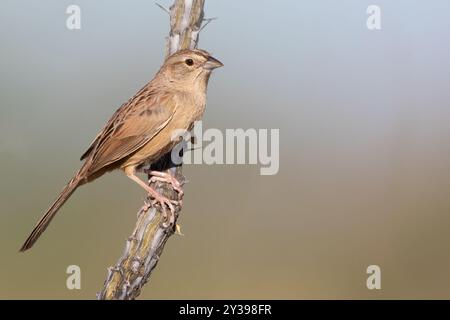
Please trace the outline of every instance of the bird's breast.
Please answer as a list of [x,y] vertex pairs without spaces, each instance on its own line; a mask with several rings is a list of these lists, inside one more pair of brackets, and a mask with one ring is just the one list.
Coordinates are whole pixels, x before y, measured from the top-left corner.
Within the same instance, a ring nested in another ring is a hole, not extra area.
[[200,120],[205,110],[205,100],[197,97],[193,98],[186,98],[176,100],[172,110],[173,114],[170,120],[164,128],[159,132],[146,144],[127,159],[121,167],[126,167],[132,165],[140,165],[144,163],[151,163],[155,161],[165,154],[171,151],[175,145],[179,142],[178,138],[181,132],[189,130],[194,122]]

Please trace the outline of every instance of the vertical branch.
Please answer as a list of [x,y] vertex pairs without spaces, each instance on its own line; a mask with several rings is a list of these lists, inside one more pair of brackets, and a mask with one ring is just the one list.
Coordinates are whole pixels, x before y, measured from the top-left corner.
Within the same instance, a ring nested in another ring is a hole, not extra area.
[[170,55],[179,50],[186,49],[193,49],[197,47],[199,34],[203,20],[204,13],[203,9],[204,5],[204,0],[176,0],[170,9],[170,27],[171,25],[170,35],[168,39],[168,54]]
[[[181,209],[180,205],[175,206],[175,222],[172,228],[168,229],[163,226],[164,219],[161,207],[151,206],[149,197],[138,213],[138,218],[135,229],[127,240],[124,251],[115,266],[108,268],[108,273],[102,289],[97,295],[98,299],[105,300],[129,300],[134,299],[139,295],[142,288],[149,279],[159,260],[167,240],[175,233],[177,220]],[[203,20],[203,14],[204,0],[175,0],[170,9],[170,31],[167,43],[166,56],[183,49],[193,49],[197,47],[199,34]],[[181,182],[185,180],[182,174],[182,166],[172,164],[170,154],[167,154],[156,163],[151,165],[153,170],[167,170]],[[162,182],[156,182],[151,185],[166,197],[177,200],[177,193],[170,184]]]

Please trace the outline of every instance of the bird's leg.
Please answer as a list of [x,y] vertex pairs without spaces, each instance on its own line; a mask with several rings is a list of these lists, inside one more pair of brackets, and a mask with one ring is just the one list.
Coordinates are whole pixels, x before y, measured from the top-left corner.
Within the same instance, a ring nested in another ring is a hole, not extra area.
[[[178,201],[172,200],[165,197],[144,182],[135,175],[135,168],[126,167],[124,171],[129,178],[134,181],[139,185],[146,190],[153,199],[152,204],[160,203],[161,207],[163,211],[164,217],[167,221],[163,224],[164,227],[168,227],[174,224],[175,220],[175,209],[173,205],[178,205],[179,203]],[[170,216],[167,215],[166,206],[170,209]]]
[[174,176],[169,173],[159,171],[151,170],[147,170],[146,173],[152,176],[150,180],[151,181],[159,181],[163,182],[170,183],[175,191],[177,191],[180,199],[184,196],[184,192],[182,189],[182,183],[179,182]]

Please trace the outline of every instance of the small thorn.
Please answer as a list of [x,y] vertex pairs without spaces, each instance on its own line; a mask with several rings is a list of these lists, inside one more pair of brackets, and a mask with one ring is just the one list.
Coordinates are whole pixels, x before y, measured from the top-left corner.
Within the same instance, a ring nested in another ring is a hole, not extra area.
[[219,18],[217,17],[214,17],[210,18],[205,18],[204,17],[203,22],[207,22],[204,24],[203,24],[199,31],[202,31],[208,24],[214,20],[216,20]]
[[184,235],[181,231],[181,226],[178,224],[176,224],[175,229],[175,234],[177,235],[184,236]]
[[166,7],[162,5],[157,2],[155,2],[155,4],[168,14],[170,15],[170,10],[166,8]]

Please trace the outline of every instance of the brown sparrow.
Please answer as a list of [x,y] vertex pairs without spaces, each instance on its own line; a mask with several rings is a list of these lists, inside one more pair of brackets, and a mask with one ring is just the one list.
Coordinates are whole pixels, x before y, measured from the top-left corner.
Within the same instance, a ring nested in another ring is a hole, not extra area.
[[[144,164],[153,162],[171,150],[177,142],[172,140],[172,133],[177,129],[190,130],[194,122],[201,118],[205,108],[207,84],[213,69],[224,65],[204,50],[182,50],[168,57],[156,76],[133,97],[116,111],[91,144],[87,151],[81,157],[85,162],[37,224],[19,251],[24,251],[32,247],[38,238],[45,230],[59,209],[79,186],[92,181],[107,172],[119,168],[123,170],[128,177],[137,183],[149,193],[162,207],[165,212],[165,205],[169,208],[173,217],[173,201],[160,194],[135,175],[137,169]],[[150,171],[151,174],[172,184],[176,190],[181,191],[179,182],[168,173]]]

